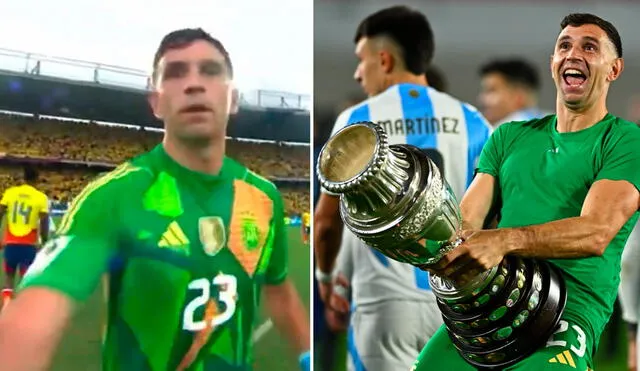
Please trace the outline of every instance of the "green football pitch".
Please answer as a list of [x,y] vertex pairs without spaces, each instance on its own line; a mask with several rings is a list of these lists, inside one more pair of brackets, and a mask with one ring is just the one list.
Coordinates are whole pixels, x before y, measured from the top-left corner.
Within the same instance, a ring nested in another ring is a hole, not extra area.
[[[99,371],[101,363],[100,359],[101,341],[101,325],[105,315],[105,308],[100,287],[88,302],[79,308],[66,332],[61,345],[56,355],[52,371]],[[290,371],[299,371],[298,356],[288,345],[285,339],[281,337],[267,316],[264,315],[256,320],[256,327],[254,335],[254,341],[255,371],[275,370]],[[289,277],[295,285],[309,313],[310,303],[310,247],[302,242],[300,231],[300,227],[289,227]],[[59,220],[55,220],[56,226]]]

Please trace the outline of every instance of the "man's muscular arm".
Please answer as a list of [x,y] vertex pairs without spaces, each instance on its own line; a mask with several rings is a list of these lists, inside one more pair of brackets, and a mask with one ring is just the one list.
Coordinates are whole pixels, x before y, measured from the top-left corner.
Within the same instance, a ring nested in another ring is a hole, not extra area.
[[532,226],[491,230],[471,231],[463,231],[464,243],[450,252],[436,265],[437,273],[446,275],[456,280],[464,281],[498,264],[506,254],[543,258],[572,258],[602,255],[608,245],[623,226],[640,206],[640,194],[635,186],[626,181],[599,180],[593,184],[585,200],[580,216]]
[[39,230],[42,246],[46,243],[49,238],[49,231],[50,227],[49,220],[49,214],[46,212],[41,212],[39,218],[40,216],[40,225]]
[[508,236],[507,252],[523,256],[546,258],[570,258],[602,255],[606,248],[622,227],[640,207],[640,195],[637,189],[631,183],[624,181],[601,180],[594,183],[586,197],[579,217],[569,218],[533,226],[509,229],[505,230],[505,236]]
[[321,298],[324,302],[328,302],[331,291],[331,274],[338,254],[340,249],[340,243],[342,238],[343,224],[339,214],[339,199],[340,198],[322,193],[319,198],[314,216],[314,226],[313,230],[314,236],[313,242],[316,261],[317,270],[322,273],[322,277],[317,277],[319,290]]
[[339,199],[340,198],[322,193],[319,198],[314,215],[314,248],[317,267],[323,272],[329,274],[332,272],[339,250],[342,236],[343,224],[339,214]]
[[496,184],[496,179],[491,175],[483,173],[478,173],[465,193],[460,204],[460,210],[463,222],[462,223],[462,230],[481,230],[490,216],[492,209]]
[[0,317],[0,365],[0,371],[32,371],[49,369],[53,355],[61,339],[64,330],[68,323],[73,311],[72,301],[65,295],[60,292],[43,287],[34,287],[23,290]]
[[310,327],[306,309],[301,301],[297,291],[293,284],[288,279],[277,285],[264,285],[265,305],[273,322],[278,330],[287,338],[290,344],[298,354],[308,351],[310,348]]

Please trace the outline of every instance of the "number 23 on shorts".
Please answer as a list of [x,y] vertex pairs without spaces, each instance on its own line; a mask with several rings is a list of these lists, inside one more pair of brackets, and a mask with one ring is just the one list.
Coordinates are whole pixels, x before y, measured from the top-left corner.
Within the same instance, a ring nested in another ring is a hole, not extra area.
[[[587,347],[587,339],[584,330],[578,325],[570,323],[565,320],[560,320],[558,328],[546,343],[546,353],[557,351],[557,354],[549,358],[548,363],[555,363],[567,365],[577,369],[576,365],[585,355]],[[579,358],[574,360],[574,357]],[[556,349],[549,349],[556,347]],[[565,348],[563,349],[557,349],[558,348]]]

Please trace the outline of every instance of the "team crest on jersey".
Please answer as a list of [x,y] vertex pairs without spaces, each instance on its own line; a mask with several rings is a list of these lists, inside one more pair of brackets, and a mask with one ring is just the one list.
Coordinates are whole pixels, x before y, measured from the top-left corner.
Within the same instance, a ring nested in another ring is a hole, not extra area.
[[205,253],[210,256],[214,256],[219,253],[226,244],[226,230],[222,218],[217,216],[210,216],[208,217],[201,217],[199,220],[199,235],[201,244]]
[[420,95],[418,91],[414,89],[410,89],[409,91],[409,95],[413,98],[418,98],[419,96]]
[[258,247],[260,239],[260,233],[255,216],[247,213],[242,216],[242,239],[245,246],[249,251],[255,250]]

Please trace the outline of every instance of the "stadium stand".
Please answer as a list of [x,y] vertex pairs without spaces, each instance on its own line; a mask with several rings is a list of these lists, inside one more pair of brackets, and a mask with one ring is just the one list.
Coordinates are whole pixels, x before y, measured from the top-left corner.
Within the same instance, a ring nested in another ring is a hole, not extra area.
[[[161,140],[161,133],[143,130],[112,126],[63,121],[37,119],[12,115],[2,115],[0,119],[0,128],[3,134],[0,138],[0,153],[6,158],[15,158],[12,162],[0,164],[0,192],[19,181],[21,174],[21,166],[14,161],[22,157],[45,160],[49,165],[39,165],[41,176],[39,187],[55,202],[65,204],[85,186],[89,180],[111,165],[115,165],[150,149]],[[245,164],[252,170],[264,176],[274,178],[309,178],[309,163],[308,146],[289,146],[284,144],[245,142],[237,140],[228,139],[229,156]],[[284,186],[283,193],[287,214],[298,215],[309,209],[309,192],[300,191]],[[103,164],[100,166],[86,166],[62,167],[57,160],[66,160]]]
[[[148,150],[161,141],[161,133],[139,129],[47,119],[37,119],[12,115],[1,115],[0,120],[0,128],[3,134],[0,138],[0,152],[6,156],[46,159],[49,163],[61,160],[70,160],[106,164],[102,166],[66,169],[58,167],[54,169],[49,166],[41,166],[42,177],[40,186],[53,201],[65,203],[82,189],[87,182],[105,167],[117,164]],[[281,178],[309,178],[309,158],[307,146],[290,146],[283,143],[259,143],[228,139],[229,156],[245,164],[252,170],[266,177]],[[288,214],[299,214],[309,209],[309,193],[284,188],[285,201]],[[19,180],[20,168],[16,163],[0,165],[0,191]]]
[[[0,109],[4,111],[0,116],[0,192],[19,181],[23,163],[28,162],[40,170],[41,177],[39,187],[48,195],[56,208],[65,209],[68,203],[92,178],[120,163],[152,148],[162,140],[161,123],[150,116],[145,97],[145,86],[139,86],[135,89],[122,85],[108,85],[99,80],[89,81],[66,80],[41,75],[39,70],[16,74],[12,71],[0,71]],[[265,98],[258,97],[258,102],[249,102],[245,99],[238,115],[232,118],[227,145],[227,154],[257,173],[274,181],[282,191],[288,216],[295,217],[310,209],[309,190],[309,111],[297,105],[264,106]],[[95,122],[107,119],[127,125],[104,124]],[[123,101],[130,109],[122,110]],[[44,58],[38,66],[44,66]],[[95,80],[101,74],[95,72]]]

